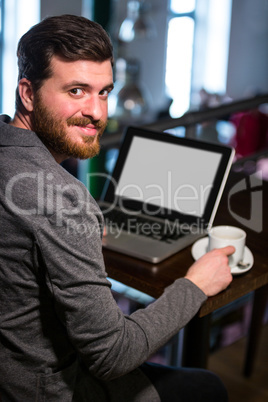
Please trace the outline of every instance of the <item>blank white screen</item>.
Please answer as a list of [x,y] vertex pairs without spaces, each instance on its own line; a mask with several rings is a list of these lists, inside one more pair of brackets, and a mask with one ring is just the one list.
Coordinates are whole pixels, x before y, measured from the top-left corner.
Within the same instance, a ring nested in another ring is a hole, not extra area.
[[153,140],[138,137],[134,137],[116,190],[116,195],[140,201],[180,212],[198,217],[202,217],[221,158],[220,154],[175,144],[171,144]]

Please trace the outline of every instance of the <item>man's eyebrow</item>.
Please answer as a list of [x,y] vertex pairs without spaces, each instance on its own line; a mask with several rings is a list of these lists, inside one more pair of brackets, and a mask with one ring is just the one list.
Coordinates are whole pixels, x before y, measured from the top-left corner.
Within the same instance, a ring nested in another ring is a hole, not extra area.
[[114,89],[114,83],[111,83],[107,85],[101,90],[110,90],[110,91]]
[[[92,85],[78,81],[73,81],[69,83],[65,85],[64,85],[63,89],[66,90],[70,89],[72,87],[77,87],[92,88]],[[112,90],[114,87],[114,83],[112,82],[109,84],[108,84],[101,89],[103,90]]]

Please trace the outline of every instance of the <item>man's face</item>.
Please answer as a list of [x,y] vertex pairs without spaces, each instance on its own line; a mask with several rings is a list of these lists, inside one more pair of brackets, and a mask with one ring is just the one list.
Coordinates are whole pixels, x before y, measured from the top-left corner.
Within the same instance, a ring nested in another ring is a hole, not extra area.
[[32,128],[50,149],[56,160],[61,161],[70,156],[77,158],[84,159],[95,156],[99,151],[99,139],[105,128],[107,123],[108,103],[108,95],[113,87],[113,79],[111,62],[109,60],[102,62],[96,62],[85,60],[81,60],[69,62],[54,56],[51,62],[51,67],[52,73],[51,77],[44,81],[43,85],[34,95],[34,105],[32,123]]

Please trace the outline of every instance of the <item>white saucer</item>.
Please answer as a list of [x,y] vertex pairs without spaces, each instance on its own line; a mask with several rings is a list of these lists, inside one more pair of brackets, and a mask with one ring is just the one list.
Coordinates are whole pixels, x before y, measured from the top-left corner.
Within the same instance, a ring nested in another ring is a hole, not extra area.
[[[194,243],[191,250],[193,258],[196,260],[198,259],[207,252],[208,244],[208,237],[206,237],[198,240]],[[245,247],[245,249],[244,262],[250,264],[248,267],[243,269],[236,267],[231,268],[231,272],[233,275],[237,275],[242,274],[248,271],[252,268],[254,261],[254,259],[252,253],[248,248],[249,247]]]

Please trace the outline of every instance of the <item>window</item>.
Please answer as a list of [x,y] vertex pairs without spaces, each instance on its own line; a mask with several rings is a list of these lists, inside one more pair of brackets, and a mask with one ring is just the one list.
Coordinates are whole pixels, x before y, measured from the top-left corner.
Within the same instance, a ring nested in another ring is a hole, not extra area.
[[167,48],[166,77],[165,81],[166,83],[167,93],[173,100],[170,110],[171,117],[179,117],[189,109],[190,101],[193,49],[195,21],[195,0],[187,0],[183,1],[170,0],[170,14],[168,26]]
[[1,88],[1,95],[2,103],[1,112],[13,116],[15,108],[15,93],[17,77],[17,65],[16,52],[17,44],[21,36],[32,26],[40,20],[40,0],[1,0],[2,22],[1,27],[2,43],[1,50],[2,64],[1,79],[2,83]]
[[224,94],[226,89],[226,83],[229,43],[229,37],[231,14],[232,0],[219,0],[215,1],[211,0],[204,1],[200,0],[169,0],[169,16],[167,44],[166,76],[165,78],[167,93],[173,100],[170,110],[171,117],[179,117],[187,111],[195,103],[194,96],[199,90],[203,88],[207,91],[213,93]]

